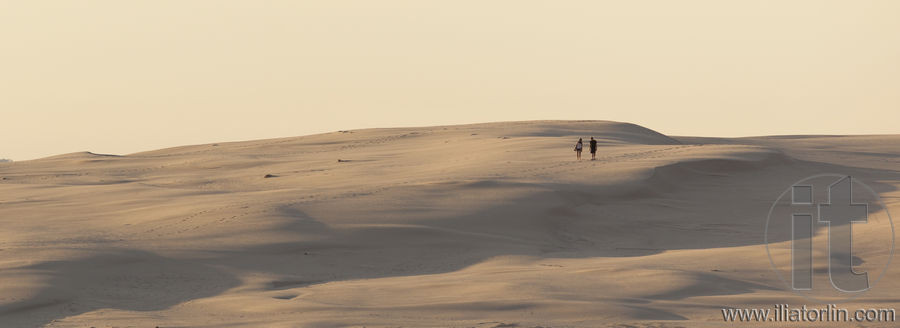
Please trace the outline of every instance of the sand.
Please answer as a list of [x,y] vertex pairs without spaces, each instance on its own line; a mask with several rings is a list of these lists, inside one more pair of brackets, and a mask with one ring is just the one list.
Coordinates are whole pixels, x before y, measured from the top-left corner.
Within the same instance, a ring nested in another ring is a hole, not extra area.
[[[606,327],[722,327],[722,307],[768,307],[781,303],[815,305],[788,290],[772,269],[763,243],[767,211],[783,190],[801,178],[824,172],[851,174],[873,186],[891,211],[899,213],[900,136],[790,136],[729,139],[667,136],[633,124],[602,121],[534,121],[412,128],[366,129],[278,139],[186,146],[121,156],[76,153],[0,165],[0,327]],[[892,268],[874,289],[845,307],[896,307],[900,272]],[[578,137],[599,139],[598,161],[576,161],[572,148]],[[889,249],[873,256],[890,257]]]

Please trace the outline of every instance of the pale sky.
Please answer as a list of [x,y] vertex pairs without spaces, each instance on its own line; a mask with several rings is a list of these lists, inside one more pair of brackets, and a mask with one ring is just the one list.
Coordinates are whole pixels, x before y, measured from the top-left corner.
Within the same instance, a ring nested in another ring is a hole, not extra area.
[[667,134],[715,136],[900,133],[900,1],[621,0],[611,1],[491,1],[361,0],[279,1],[191,0],[31,1],[0,0],[0,158],[23,160],[76,151],[122,154],[179,145],[292,136],[346,129],[542,119],[600,119],[633,122]]

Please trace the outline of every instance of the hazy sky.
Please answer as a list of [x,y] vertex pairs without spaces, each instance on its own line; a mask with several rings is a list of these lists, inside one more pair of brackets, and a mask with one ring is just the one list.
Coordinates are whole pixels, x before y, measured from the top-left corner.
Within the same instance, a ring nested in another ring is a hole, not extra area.
[[0,156],[20,160],[76,151],[122,154],[187,144],[300,135],[344,129],[536,119],[604,119],[633,122],[668,134],[718,136],[823,133],[833,134],[900,133],[900,1],[621,0],[611,1],[487,1],[366,0],[276,1],[191,0],[29,1],[0,0]]

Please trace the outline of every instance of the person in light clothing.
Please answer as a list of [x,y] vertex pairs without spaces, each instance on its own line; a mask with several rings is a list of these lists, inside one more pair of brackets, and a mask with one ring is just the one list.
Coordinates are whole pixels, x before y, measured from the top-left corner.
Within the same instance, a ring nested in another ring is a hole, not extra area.
[[583,143],[581,138],[580,137],[578,141],[575,145],[575,149],[576,155],[577,160],[580,160],[583,148]]

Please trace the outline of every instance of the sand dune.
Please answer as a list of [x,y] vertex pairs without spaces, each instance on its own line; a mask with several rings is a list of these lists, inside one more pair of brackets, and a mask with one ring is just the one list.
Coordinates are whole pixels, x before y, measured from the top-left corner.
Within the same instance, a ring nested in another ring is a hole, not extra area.
[[[431,127],[356,130],[289,138],[178,147],[120,156],[84,152],[0,165],[0,327],[100,327],[342,327],[346,326],[471,327],[602,327],[606,326],[665,327],[722,326],[721,307],[758,307],[807,301],[787,291],[770,267],[763,240],[766,211],[782,191],[800,178],[827,171],[856,175],[878,191],[889,208],[898,213],[900,136],[790,136],[729,139],[667,136],[634,124],[600,121],[532,121]],[[892,269],[878,287],[848,306],[889,307],[896,304],[897,271]],[[575,161],[572,146],[578,137],[593,137],[600,141],[598,161]]]

